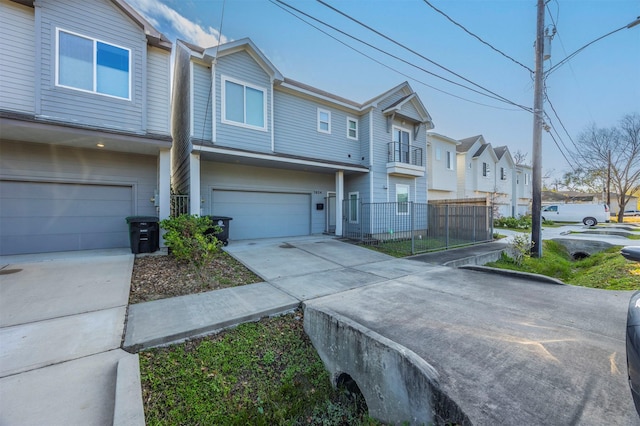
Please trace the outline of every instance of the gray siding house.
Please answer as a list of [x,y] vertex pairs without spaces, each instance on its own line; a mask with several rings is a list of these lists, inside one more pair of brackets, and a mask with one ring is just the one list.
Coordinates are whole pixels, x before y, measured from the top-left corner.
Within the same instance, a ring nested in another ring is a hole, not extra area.
[[135,215],[169,216],[170,190],[170,57],[172,44],[122,0],[60,0],[16,1],[0,0],[0,163],[0,255],[57,251],[125,247],[129,245],[128,227],[124,217]]
[[191,213],[201,215],[231,216],[230,239],[239,239],[307,235],[327,232],[342,236],[344,224],[366,224],[359,211],[360,203],[408,201],[427,202],[426,132],[433,127],[429,114],[408,83],[403,83],[380,95],[361,104],[284,77],[281,73],[249,39],[243,39],[206,49],[179,40],[176,44],[172,112],[173,151],[172,160],[172,184],[176,192],[189,195]]

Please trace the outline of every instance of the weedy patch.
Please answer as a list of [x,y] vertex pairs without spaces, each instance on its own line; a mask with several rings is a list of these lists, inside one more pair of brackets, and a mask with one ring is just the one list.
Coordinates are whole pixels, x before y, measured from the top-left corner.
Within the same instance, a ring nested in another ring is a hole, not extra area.
[[303,329],[302,311],[292,314],[241,325],[232,330],[165,348],[152,349],[140,353],[141,374],[146,421],[148,425],[182,424],[195,425],[380,425],[368,417],[365,404],[342,390],[332,388],[328,374]]

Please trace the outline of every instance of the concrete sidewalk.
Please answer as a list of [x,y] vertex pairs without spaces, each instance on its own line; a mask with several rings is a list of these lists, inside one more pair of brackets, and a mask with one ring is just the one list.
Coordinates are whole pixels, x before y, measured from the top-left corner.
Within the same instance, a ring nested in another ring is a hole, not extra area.
[[[0,425],[113,425],[115,419],[127,418],[127,424],[140,424],[139,416],[128,416],[127,412],[139,413],[142,408],[139,386],[138,358],[120,349],[126,312],[134,256],[127,250],[89,251],[1,257],[0,264]],[[137,397],[128,396],[124,406],[120,404],[120,414],[115,414],[117,394],[133,386],[138,388]],[[128,374],[121,377],[117,386],[118,370],[127,370]]]
[[282,313],[295,309],[303,301],[377,283],[389,279],[418,273],[423,274],[437,266],[402,259],[398,259],[326,236],[314,236],[233,242],[224,249],[262,278],[266,282],[203,293],[130,305],[123,348],[130,351],[176,342],[199,335],[210,333],[245,322],[254,321],[266,316]]

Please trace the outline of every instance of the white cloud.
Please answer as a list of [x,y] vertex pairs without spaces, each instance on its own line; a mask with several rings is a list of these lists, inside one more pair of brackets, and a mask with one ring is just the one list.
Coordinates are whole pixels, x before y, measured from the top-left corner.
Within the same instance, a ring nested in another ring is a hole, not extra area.
[[178,33],[180,38],[202,47],[209,47],[214,46],[219,43],[225,43],[230,40],[223,35],[220,35],[219,31],[212,27],[204,27],[191,21],[159,0],[129,0],[130,4],[160,31],[164,32],[161,27],[160,22],[165,20],[169,22],[172,28]]

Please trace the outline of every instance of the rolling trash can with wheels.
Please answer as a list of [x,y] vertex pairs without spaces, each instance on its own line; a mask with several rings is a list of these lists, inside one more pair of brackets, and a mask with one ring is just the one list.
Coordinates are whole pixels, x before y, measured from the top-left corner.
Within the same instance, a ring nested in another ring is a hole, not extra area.
[[216,233],[213,228],[209,229],[205,234],[214,234],[218,240],[222,241],[224,246],[228,246],[229,232],[229,223],[232,219],[231,217],[217,216],[206,216],[210,218],[214,226],[218,225],[221,229],[221,231]]
[[130,245],[132,253],[136,254],[141,253],[153,253],[159,249],[159,218],[151,216],[130,216],[125,219],[129,225]]

